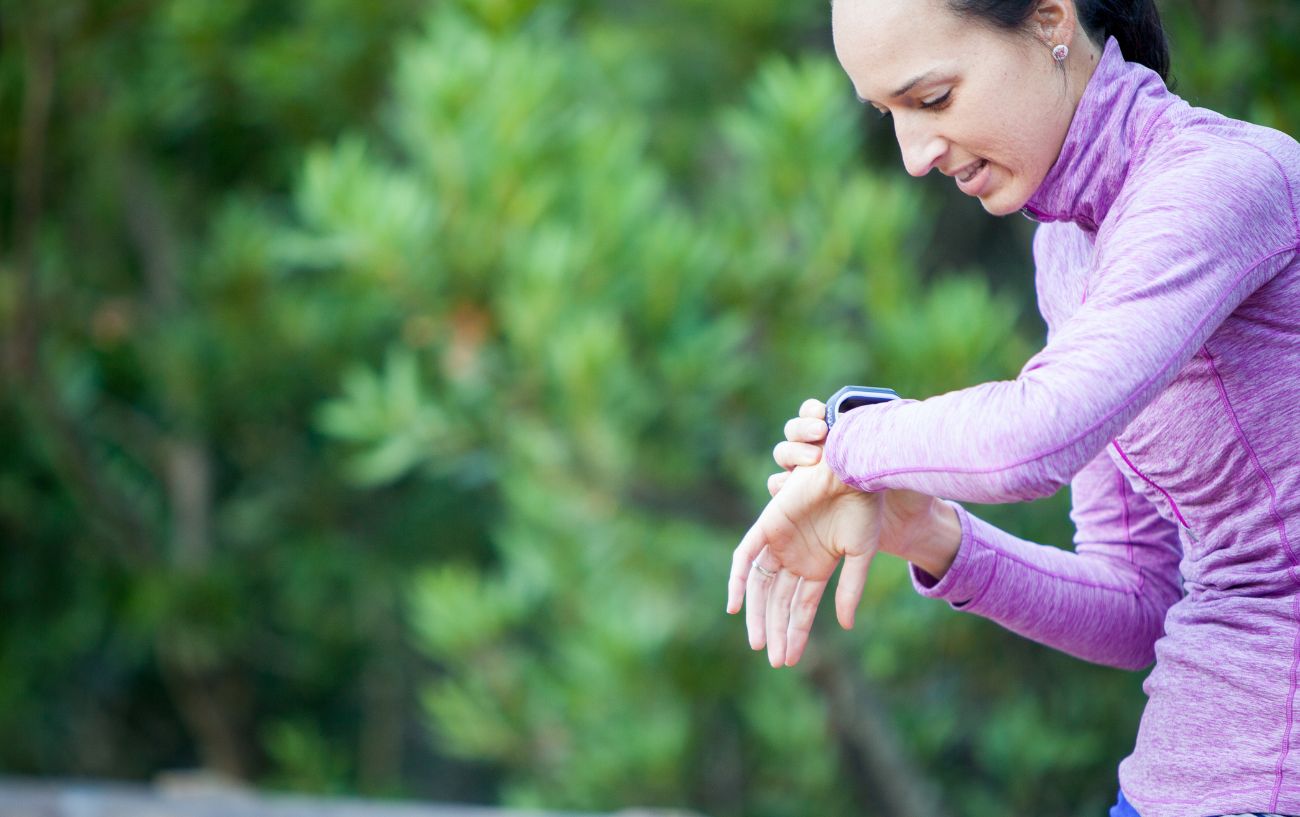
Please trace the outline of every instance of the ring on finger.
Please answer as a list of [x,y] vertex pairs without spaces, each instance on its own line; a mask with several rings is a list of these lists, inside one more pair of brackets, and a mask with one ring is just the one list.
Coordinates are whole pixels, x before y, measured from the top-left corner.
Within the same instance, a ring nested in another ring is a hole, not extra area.
[[775,578],[776,574],[775,572],[755,562],[752,566],[760,575],[770,579]]

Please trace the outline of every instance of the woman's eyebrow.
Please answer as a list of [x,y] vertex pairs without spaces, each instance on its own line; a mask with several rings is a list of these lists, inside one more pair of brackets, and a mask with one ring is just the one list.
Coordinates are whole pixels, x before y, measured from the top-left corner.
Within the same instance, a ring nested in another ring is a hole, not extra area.
[[[938,73],[938,69],[933,69],[911,79],[892,94],[890,98],[897,98],[902,96],[911,90],[917,85],[931,78]],[[865,104],[875,104],[870,100],[858,94],[855,89],[855,95],[859,101]]]
[[892,98],[896,98],[905,94],[918,84],[930,78],[937,73],[937,70],[931,70],[913,78],[902,86],[892,94]]

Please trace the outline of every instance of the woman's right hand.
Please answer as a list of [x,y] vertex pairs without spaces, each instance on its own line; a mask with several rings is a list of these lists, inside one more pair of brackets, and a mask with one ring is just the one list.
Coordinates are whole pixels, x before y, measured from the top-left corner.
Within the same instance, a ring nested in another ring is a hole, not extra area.
[[[940,579],[955,555],[955,546],[950,549],[945,545],[935,548],[935,519],[946,514],[951,516],[955,513],[937,498],[911,490],[894,489],[882,491],[880,543],[880,550],[917,564]],[[816,465],[822,459],[828,428],[825,419],[825,403],[811,397],[801,405],[798,416],[789,420],[784,427],[785,439],[774,448],[773,458],[783,470],[768,477],[768,492],[775,498],[795,467]]]
[[881,549],[911,561],[936,576],[945,574],[960,542],[961,530],[954,509],[933,497],[913,491],[895,490],[861,493],[844,484],[822,459],[822,446],[828,434],[820,401],[809,400],[786,426],[787,440],[776,447],[774,457],[784,470],[768,480],[772,500],[735,549],[728,586],[728,613],[737,613],[744,605],[751,647],[758,650],[766,646],[773,666],[793,666],[802,655],[822,594],[839,563],[843,561],[836,592],[837,617],[844,628],[851,628],[873,555]]

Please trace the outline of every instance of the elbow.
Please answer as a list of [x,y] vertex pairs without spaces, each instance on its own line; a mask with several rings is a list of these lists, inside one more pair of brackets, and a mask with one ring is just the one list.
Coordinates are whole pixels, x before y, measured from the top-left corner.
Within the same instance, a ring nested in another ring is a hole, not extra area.
[[1141,671],[1151,666],[1155,660],[1154,640],[1149,647],[1118,658],[1117,660],[1100,662],[1107,666],[1128,671]]
[[1155,642],[1161,636],[1159,632],[1152,634],[1145,631],[1138,633],[1133,633],[1130,638],[1109,642],[1098,651],[1089,656],[1080,656],[1093,663],[1127,671],[1140,671],[1152,665],[1155,660]]
[[1070,476],[1061,477],[1056,475],[1041,472],[1037,469],[1024,467],[1018,468],[1006,487],[1005,491],[1012,501],[1027,502],[1049,497],[1070,484]]
[[[1121,638],[1108,637],[1102,634],[1095,634],[1088,641],[1069,645],[1060,644],[1054,645],[1077,658],[1098,665],[1129,671],[1138,671],[1149,667],[1155,660],[1155,643],[1160,633],[1151,634],[1142,627],[1142,631],[1125,633]],[[1047,641],[1048,646],[1053,646],[1052,641]]]
[[1128,671],[1139,671],[1149,667],[1156,661],[1156,644],[1164,634],[1164,624],[1165,614],[1173,602],[1163,593],[1154,597],[1148,596],[1142,599],[1142,613],[1140,622],[1133,629],[1129,638],[1117,641],[1116,645],[1123,649],[1098,662],[1105,665]]

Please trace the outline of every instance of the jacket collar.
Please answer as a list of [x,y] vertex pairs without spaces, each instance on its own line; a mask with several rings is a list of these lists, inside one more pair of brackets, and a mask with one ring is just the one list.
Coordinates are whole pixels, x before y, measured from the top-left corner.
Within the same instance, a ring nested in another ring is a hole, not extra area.
[[1056,162],[1038,189],[1030,198],[1022,212],[1034,221],[1070,221],[1095,234],[1124,185],[1134,157],[1146,138],[1148,128],[1158,114],[1179,98],[1168,90],[1158,74],[1140,64],[1125,61],[1115,38],[1111,37],[1106,42],[1101,59],[1085,89]]

